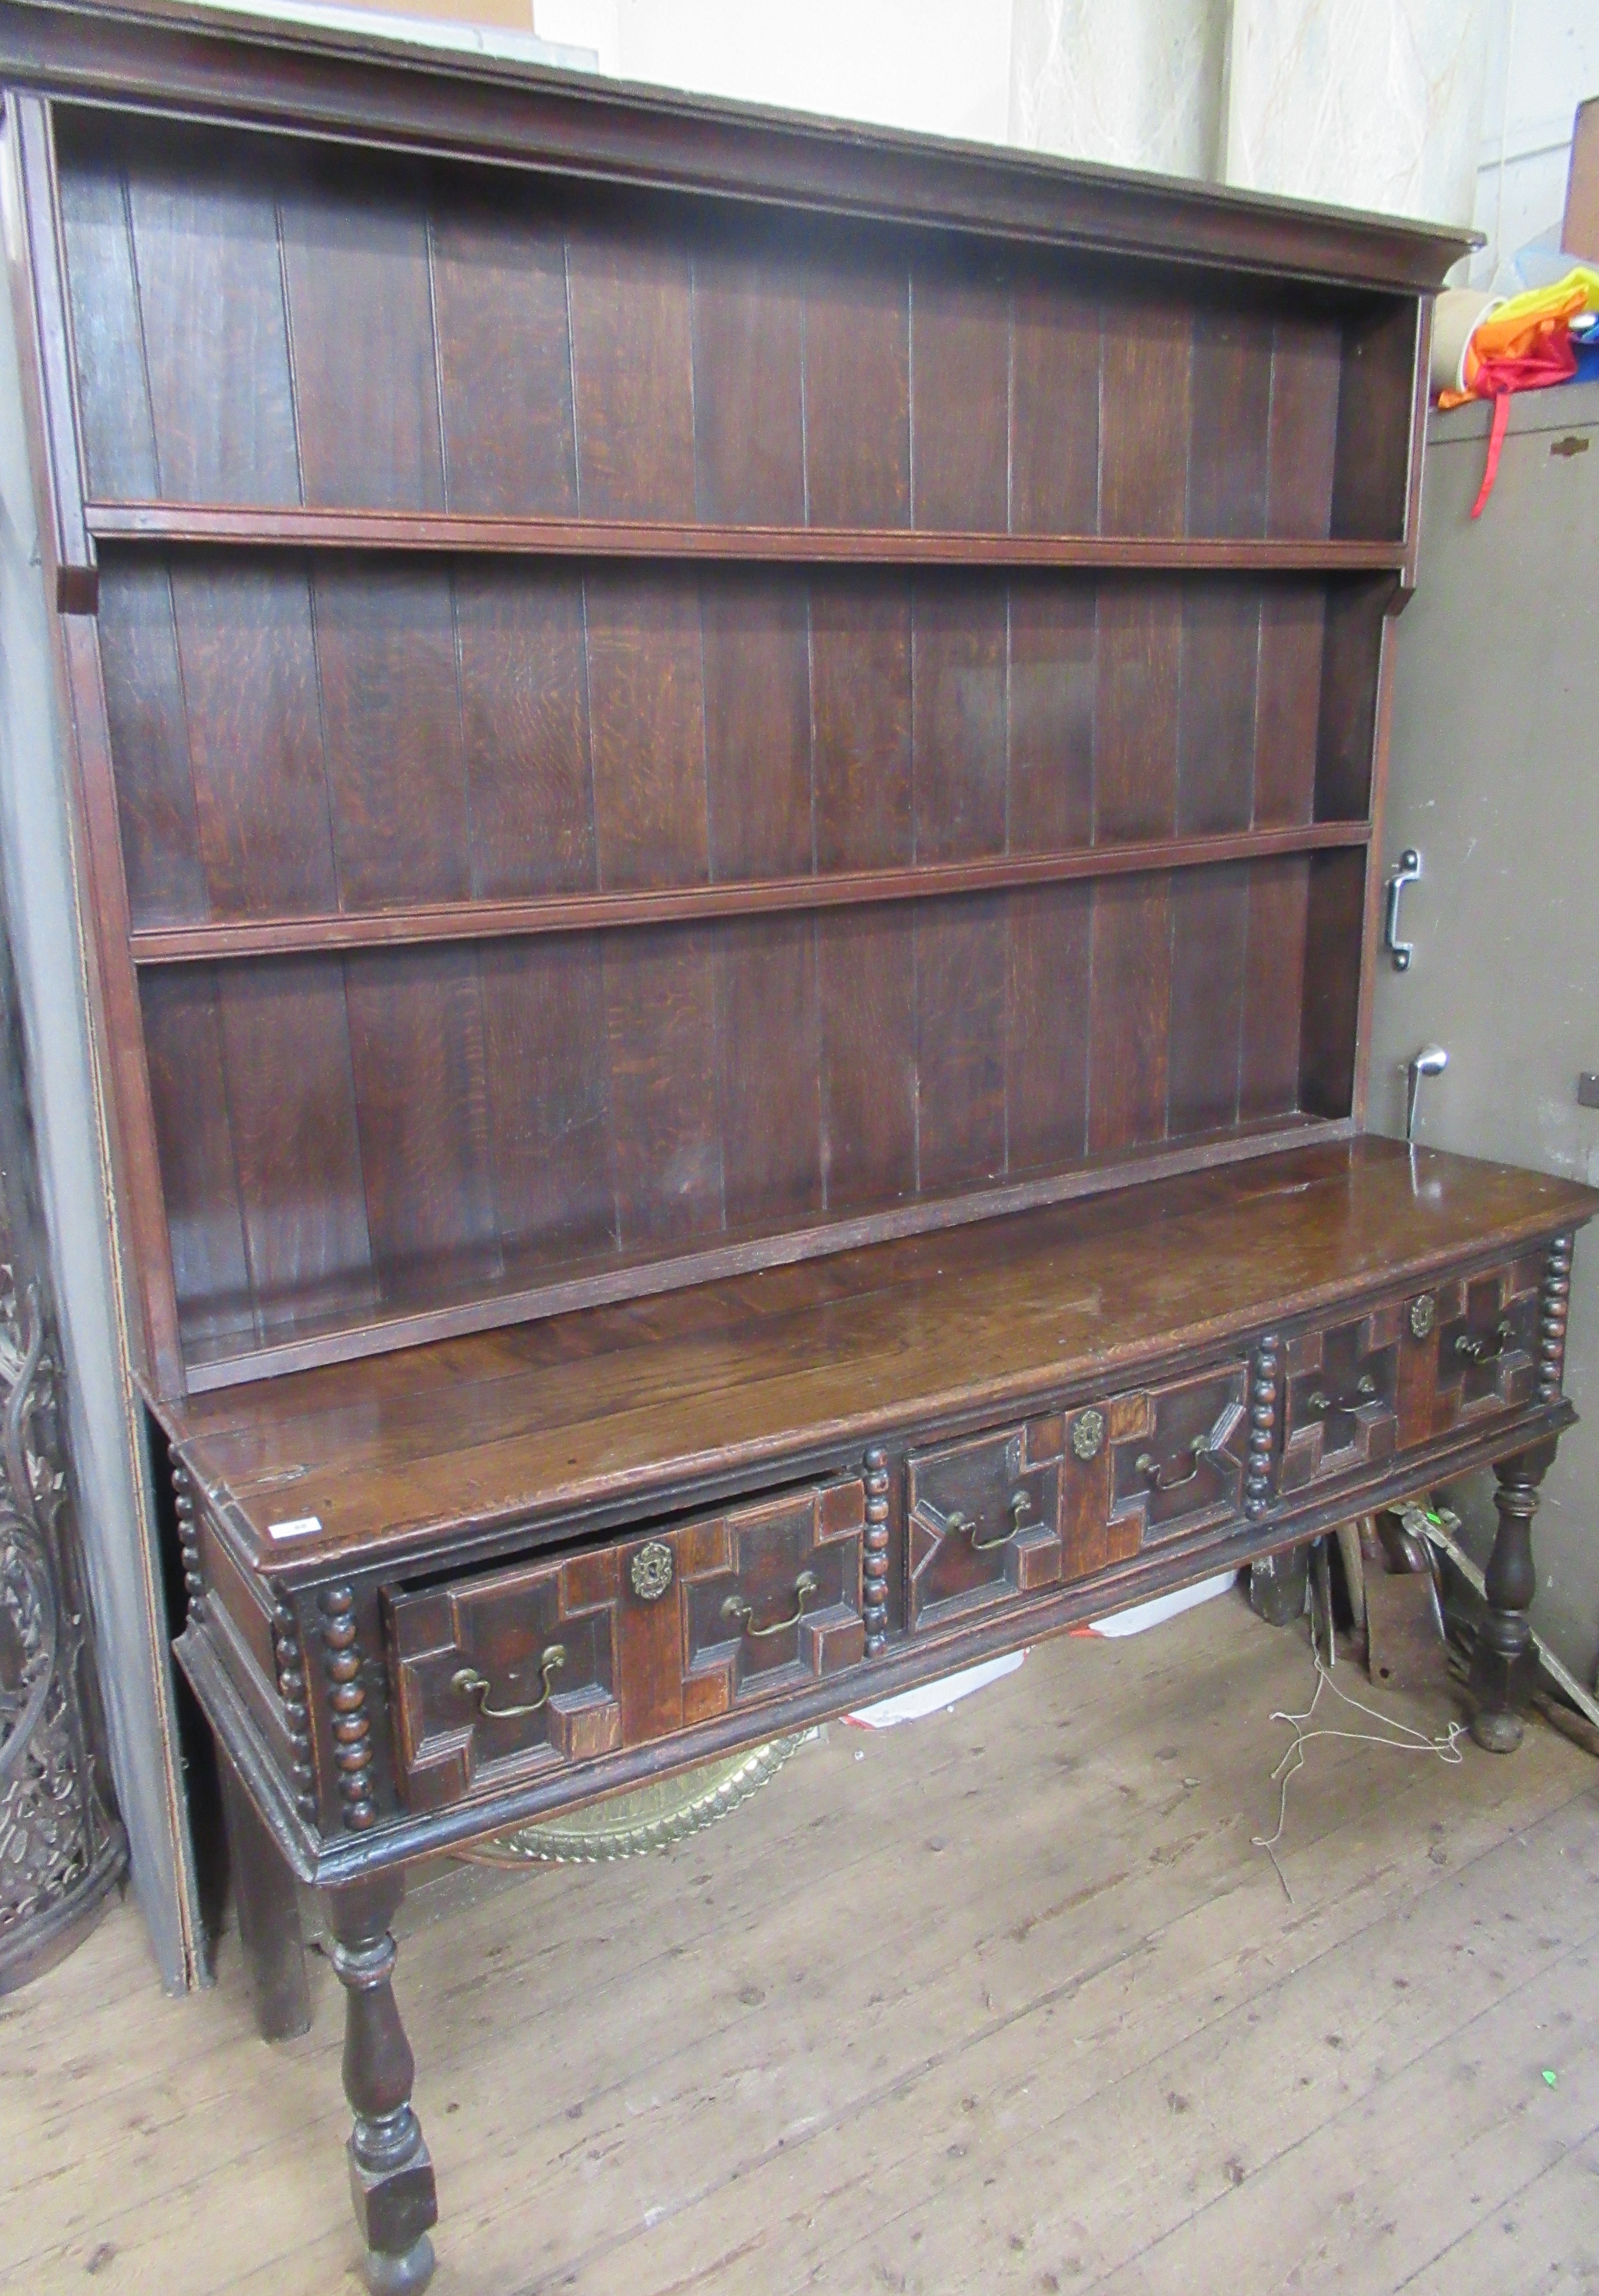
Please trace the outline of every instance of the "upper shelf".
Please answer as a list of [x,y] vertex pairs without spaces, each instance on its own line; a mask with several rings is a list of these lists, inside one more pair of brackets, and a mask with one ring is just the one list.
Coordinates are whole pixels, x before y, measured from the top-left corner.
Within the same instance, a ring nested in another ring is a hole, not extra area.
[[906,528],[808,527],[317,508],[281,508],[147,502],[98,503],[86,504],[86,527],[97,541],[469,554],[790,562],[1029,567],[1095,570],[1358,573],[1398,570],[1406,562],[1399,542],[1314,538],[1201,538],[935,530]]

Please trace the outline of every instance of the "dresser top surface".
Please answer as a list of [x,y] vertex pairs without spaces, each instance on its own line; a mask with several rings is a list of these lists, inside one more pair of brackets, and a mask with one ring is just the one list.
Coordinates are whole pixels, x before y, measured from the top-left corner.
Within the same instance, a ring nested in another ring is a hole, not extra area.
[[1560,1178],[1366,1138],[1291,1152],[945,1232],[162,1405],[160,1414],[201,1486],[234,1502],[230,1519],[266,1569],[293,1578],[316,1568],[409,1555],[458,1533],[660,1494],[678,1505],[687,1487],[929,1418],[1013,1406],[1097,1380],[1129,1376],[1169,1357],[1588,1220],[1599,1193]]

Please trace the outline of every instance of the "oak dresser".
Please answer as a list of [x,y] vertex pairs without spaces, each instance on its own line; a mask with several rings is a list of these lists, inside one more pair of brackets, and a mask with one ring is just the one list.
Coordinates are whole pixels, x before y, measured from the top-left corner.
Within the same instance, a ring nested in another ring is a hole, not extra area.
[[316,1890],[347,2001],[350,2178],[373,2291],[421,2288],[437,2206],[394,1990],[391,1923],[407,1863],[829,1715],[1296,1541],[1472,1466],[1496,1467],[1501,1522],[1472,1687],[1483,1745],[1519,1736],[1537,1483],[1571,1413],[1562,1374],[1573,1236],[1599,1199],[1566,1182],[1402,1147],[1364,1133],[1392,619],[1414,579],[1431,295],[1464,244],[1450,234],[199,10],[0,0],[7,248],[23,346],[134,1346],[185,1612],[176,1651],[221,1751],[242,1928],[269,2036],[306,2021],[298,1891]]

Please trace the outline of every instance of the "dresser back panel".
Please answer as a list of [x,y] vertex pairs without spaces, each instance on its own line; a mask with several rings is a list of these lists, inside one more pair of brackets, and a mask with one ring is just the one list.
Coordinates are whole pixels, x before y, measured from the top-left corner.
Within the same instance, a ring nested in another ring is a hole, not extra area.
[[158,1387],[216,1384],[1054,1199],[1151,1170],[1256,1152],[1308,1126],[1357,1122],[1387,614],[1408,559],[1418,293],[1298,274],[1034,239],[740,198],[86,109],[49,108],[50,231],[83,524],[95,558],[91,656],[104,739],[83,750],[92,836]]
[[1403,529],[1414,302],[1065,256],[780,213],[744,212],[454,167],[168,127],[159,133],[66,118],[60,134],[62,206],[90,497],[756,524],[1152,536],[1398,537]]

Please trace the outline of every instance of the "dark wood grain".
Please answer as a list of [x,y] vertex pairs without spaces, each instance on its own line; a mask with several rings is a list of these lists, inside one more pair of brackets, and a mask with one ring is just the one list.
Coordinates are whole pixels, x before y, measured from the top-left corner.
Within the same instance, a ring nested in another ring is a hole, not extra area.
[[1010,947],[1005,1013],[1006,1140],[1008,1169],[1016,1174],[1074,1163],[1086,1153],[1087,1070],[1093,895],[1086,884],[1024,890],[1010,896],[1004,905]]
[[1020,533],[1092,535],[1098,528],[1100,414],[1101,313],[1096,300],[1069,281],[1025,277],[1017,283],[1013,299],[1011,481],[1011,526]]
[[914,851],[912,763],[912,608],[909,584],[902,578],[817,578],[811,584],[811,660],[816,863],[819,870],[883,868],[911,862]]
[[925,907],[915,917],[919,1186],[926,1190],[947,1188],[996,1177],[1006,1170],[1006,1015],[1010,952],[1004,904],[992,898]]
[[586,518],[692,519],[695,514],[695,465],[690,264],[683,249],[642,235],[626,238],[581,232],[568,239],[568,269],[578,449],[578,499]]
[[1006,601],[1003,588],[930,579],[916,585],[913,612],[913,770],[914,853],[919,863],[1004,853],[1006,844],[1007,722],[1006,698]]
[[599,882],[616,889],[702,880],[709,876],[703,652],[697,587],[691,578],[593,573],[586,582],[590,735]]
[[1332,511],[1332,534],[1401,539],[1406,530],[1411,463],[1411,414],[1419,316],[1414,298],[1378,298],[1345,325]]
[[367,1273],[372,1257],[354,1086],[343,964],[332,957],[223,970],[216,977],[226,1101],[252,1293],[261,1309],[311,1298]]
[[693,341],[697,514],[712,523],[803,526],[807,517],[804,421],[804,301],[800,278],[781,258],[761,262],[755,250],[697,251],[693,274]]
[[1300,1054],[1308,899],[1308,864],[1300,857],[1255,863],[1249,873],[1249,912],[1240,1074],[1239,1114],[1246,1121],[1281,1114],[1300,1106]]
[[1009,590],[1007,846],[1012,853],[1058,850],[1087,841],[1093,836],[1096,662],[1096,599],[1088,584],[1039,579],[1013,582]]
[[171,499],[257,504],[296,504],[301,498],[275,193],[271,182],[252,172],[226,173],[214,168],[197,178],[192,169],[141,155],[129,168],[128,190],[147,379],[152,412],[160,493]]
[[1250,874],[1245,869],[1224,867],[1183,873],[1171,885],[1170,1002],[1168,1026],[1167,1132],[1173,1138],[1232,1126],[1238,1119],[1245,986],[1246,939],[1250,911]]
[[1193,322],[1190,312],[1166,300],[1117,298],[1105,304],[1101,357],[1100,526],[1104,535],[1177,536],[1185,532]]
[[71,316],[85,479],[93,496],[158,499],[161,490],[145,368],[125,174],[115,151],[81,149],[73,138],[62,156],[59,200]]
[[718,881],[802,875],[812,867],[813,846],[808,603],[804,585],[791,577],[765,575],[732,584],[724,578],[705,578],[701,598],[705,710],[704,738],[710,875]]
[[1185,530],[1192,535],[1256,537],[1267,532],[1268,454],[1273,408],[1273,331],[1268,318],[1250,310],[1202,309],[1195,318],[1190,377],[1190,441]]
[[815,525],[837,528],[857,522],[886,529],[911,524],[909,286],[906,270],[888,264],[816,271],[807,283],[805,412],[808,516]]
[[463,748],[470,832],[471,891],[475,900],[503,900],[594,887],[597,873],[590,758],[583,586],[577,573],[561,568],[458,567],[454,578]]
[[1094,1155],[1117,1151],[1164,1137],[1167,1103],[1171,968],[1171,883],[1164,875],[1150,874],[1104,881],[1094,889],[1089,1031],[1088,1146]]
[[480,899],[317,916],[141,929],[132,938],[132,953],[140,965],[287,954],[297,949],[380,947],[612,928],[935,899],[951,895],[1135,873],[1154,867],[1177,870],[1226,861],[1365,845],[1372,834],[1366,823],[1337,821],[1183,838],[1161,836],[1057,851],[791,877],[686,885],[652,890],[561,894],[529,899]]
[[224,1076],[216,979],[207,969],[156,976],[143,986],[143,1018],[153,1119],[168,1210],[174,1281],[186,1338],[199,1322],[207,1331],[238,1335],[253,1330],[250,1282]]
[[1106,585],[1098,600],[1094,755],[1095,838],[1104,840],[1169,835],[1177,826],[1178,704],[1183,624],[1183,594],[1176,585]]
[[1309,1113],[1337,1116],[1348,1112],[1354,1094],[1361,964],[1361,930],[1366,873],[1364,857],[1350,854],[1316,857],[1308,865],[1300,1054],[1300,1105]]
[[964,267],[957,270],[917,269],[911,282],[911,445],[913,520],[917,528],[997,531],[1008,528],[1010,363],[1010,301],[1004,280]]
[[1338,573],[1402,570],[1406,548],[1389,541],[1295,539],[1191,540],[1177,537],[960,533],[873,526],[864,521],[797,527],[728,526],[682,521],[501,516],[308,508],[244,510],[207,504],[96,501],[86,512],[89,533],[111,541],[242,544],[259,547],[620,558],[713,560],[876,566],[922,565]]
[[346,961],[349,1038],[367,1216],[374,1267],[401,1272],[439,1252],[497,1244],[489,1146],[488,1083],[476,950],[446,950],[350,955]]
[[1326,593],[1320,586],[1292,583],[1267,586],[1261,596],[1255,726],[1253,817],[1258,824],[1306,823],[1314,817]]
[[816,927],[821,1021],[823,1144],[827,1205],[833,1211],[913,1195],[918,1185],[916,1125],[916,1013],[914,952],[911,915],[885,908],[865,908],[856,913],[820,917]]
[[122,859],[131,917],[139,926],[206,917],[209,904],[200,847],[168,570],[160,562],[145,562],[107,568],[102,577],[98,632],[111,750],[119,791]]
[[808,917],[751,921],[730,928],[719,940],[715,955],[719,1114],[725,1215],[729,1228],[783,1224],[814,1217],[823,1210],[821,1017],[816,958],[816,928]]
[[578,1251],[603,1250],[615,1242],[616,1218],[610,1082],[601,949],[596,937],[571,934],[537,945],[491,942],[480,953],[480,974],[490,1146],[499,1238],[507,1253],[559,1259]]
[[575,514],[578,495],[564,235],[560,217],[525,199],[479,184],[467,194],[433,201],[430,215],[430,262],[444,445],[445,498],[452,512],[508,514]]
[[349,906],[377,906],[425,892],[434,898],[462,898],[470,891],[471,872],[452,592],[448,574],[438,567],[403,568],[380,585],[370,584],[350,563],[318,565],[313,594],[333,833],[342,901]]
[[1246,825],[1252,819],[1252,783],[1257,739],[1257,674],[1264,594],[1252,583],[1229,582],[1188,584],[1183,595],[1178,732],[1177,825],[1180,833],[1216,833]]
[[304,568],[272,560],[219,561],[209,556],[178,561],[171,570],[172,594],[197,830],[211,912],[217,918],[300,912],[326,913],[339,899],[325,769],[308,577]]
[[718,1074],[714,951],[705,928],[688,927],[646,931],[606,947],[603,959],[619,1243],[627,1248],[715,1233],[723,1223],[723,1171],[718,1103]]
[[405,176],[381,185],[332,160],[307,165],[300,180],[283,188],[280,214],[303,489],[307,503],[441,512],[445,504],[437,367],[430,281],[428,218],[418,183]]
[[1390,591],[1385,585],[1347,585],[1329,590],[1324,633],[1315,790],[1316,819],[1365,819],[1371,809],[1379,677]]
[[1272,357],[1269,473],[1267,532],[1273,536],[1325,537],[1330,533],[1342,361],[1341,332],[1335,319],[1283,317],[1276,320]]

